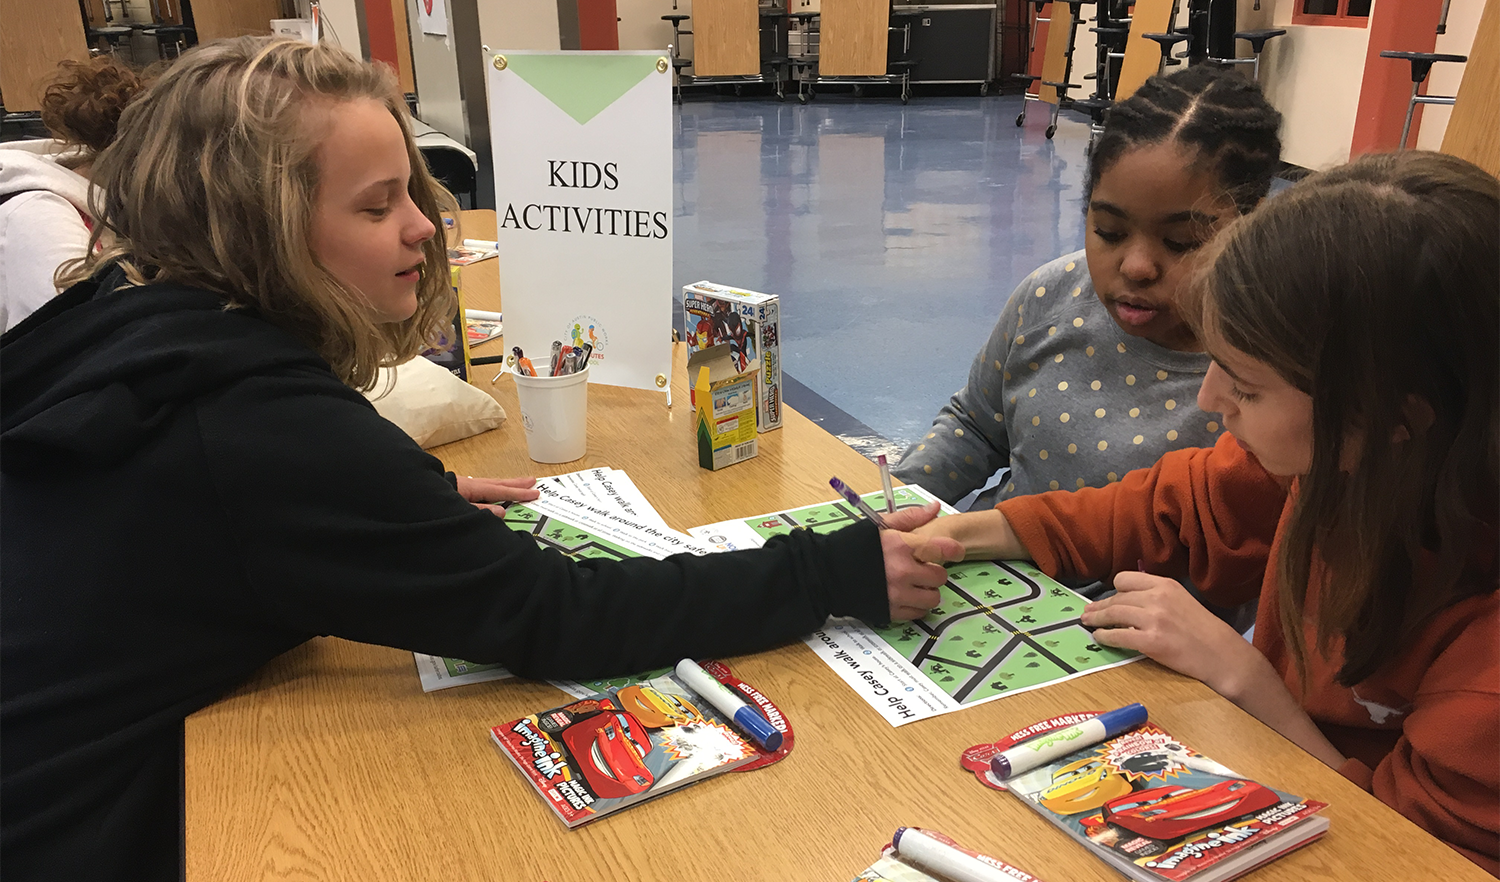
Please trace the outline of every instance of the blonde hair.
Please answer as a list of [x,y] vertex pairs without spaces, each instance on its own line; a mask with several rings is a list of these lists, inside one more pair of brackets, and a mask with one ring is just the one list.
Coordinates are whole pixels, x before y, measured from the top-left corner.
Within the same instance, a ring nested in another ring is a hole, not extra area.
[[362,391],[374,387],[378,368],[407,360],[448,330],[457,304],[450,287],[446,247],[441,234],[425,242],[415,315],[401,322],[379,323],[360,291],[336,278],[310,251],[311,220],[320,180],[315,154],[324,131],[310,109],[362,98],[380,102],[399,124],[412,170],[407,192],[436,229],[443,230],[442,212],[457,212],[455,199],[431,177],[412,137],[405,106],[391,73],[336,48],[264,37],[242,37],[205,45],[185,55],[122,114],[115,142],[95,161],[90,209],[97,221],[87,257],[60,272],[65,281],[78,282],[115,263],[133,284],[174,283],[210,290],[224,297],[227,308],[250,308],[315,349],[342,381]]

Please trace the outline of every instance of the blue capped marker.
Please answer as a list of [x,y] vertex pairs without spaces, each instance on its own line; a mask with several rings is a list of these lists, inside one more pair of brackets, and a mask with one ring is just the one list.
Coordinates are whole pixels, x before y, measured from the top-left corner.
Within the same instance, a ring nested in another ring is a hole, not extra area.
[[776,752],[783,744],[783,735],[753,708],[737,696],[725,685],[710,675],[691,659],[683,659],[675,666],[675,673],[682,682],[730,719],[757,744],[769,752]]
[[1148,721],[1147,709],[1139,702],[1115,710],[1106,712],[1079,724],[1039,735],[1010,748],[991,759],[991,772],[1002,780],[1027,772],[1055,759],[1099,743]]

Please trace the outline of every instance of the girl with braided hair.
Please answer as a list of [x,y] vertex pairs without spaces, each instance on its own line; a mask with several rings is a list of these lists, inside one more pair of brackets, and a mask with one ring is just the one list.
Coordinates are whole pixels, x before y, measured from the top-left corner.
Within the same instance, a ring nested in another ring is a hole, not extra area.
[[1007,466],[1010,474],[975,503],[976,510],[1003,499],[1050,490],[1103,486],[1179,447],[1212,446],[1222,426],[1194,406],[1195,393],[1210,361],[1176,307],[1180,290],[1195,262],[1195,253],[1227,221],[1252,209],[1266,194],[1279,164],[1279,116],[1252,81],[1228,69],[1198,64],[1179,74],[1155,76],[1110,110],[1089,162],[1085,195],[1088,231],[1084,249],[1040,267],[1016,289],[970,371],[968,382],[939,412],[926,436],[907,450],[895,474],[904,481],[921,485],[949,502],[957,502]]
[[[1209,687],[1493,874],[1500,877],[1500,541],[1500,273],[1500,182],[1473,164],[1445,154],[1410,151],[1370,156],[1309,178],[1228,229],[1204,251],[1202,276],[1185,292],[1183,311],[1213,358],[1197,399],[1228,428],[1213,448],[1174,451],[1103,489],[1008,499],[994,509],[938,519],[922,531],[956,538],[971,558],[1029,558],[1051,576],[1110,579],[1118,593],[1087,605],[1081,619],[1098,643],[1135,650]],[[1254,643],[1240,639],[1210,615],[1177,581],[1187,576],[1217,603],[1258,602]]]

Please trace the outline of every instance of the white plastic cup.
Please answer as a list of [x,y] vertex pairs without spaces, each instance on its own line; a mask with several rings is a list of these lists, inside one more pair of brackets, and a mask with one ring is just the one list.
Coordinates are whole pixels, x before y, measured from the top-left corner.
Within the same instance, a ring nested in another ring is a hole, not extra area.
[[540,463],[563,463],[580,459],[586,454],[588,369],[556,377],[551,376],[550,366],[538,367],[539,376],[531,377],[513,371],[530,459]]

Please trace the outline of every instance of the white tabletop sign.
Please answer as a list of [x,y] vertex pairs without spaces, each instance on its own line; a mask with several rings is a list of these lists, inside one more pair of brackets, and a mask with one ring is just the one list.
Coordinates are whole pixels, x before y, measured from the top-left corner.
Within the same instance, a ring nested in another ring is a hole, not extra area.
[[547,363],[553,340],[568,346],[592,345],[590,382],[654,389],[670,372],[673,201],[670,67],[661,52],[552,52],[500,51],[489,56],[489,99],[495,172],[499,262],[507,348],[519,346],[538,368]]

